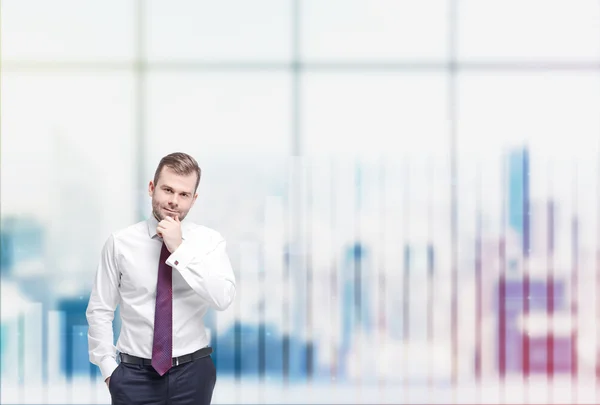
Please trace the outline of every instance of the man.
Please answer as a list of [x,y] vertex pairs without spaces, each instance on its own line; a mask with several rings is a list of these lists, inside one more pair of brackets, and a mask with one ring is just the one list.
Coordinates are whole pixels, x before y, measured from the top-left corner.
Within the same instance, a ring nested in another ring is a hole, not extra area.
[[[223,311],[232,303],[236,291],[235,280],[223,237],[214,230],[184,220],[196,200],[201,171],[193,157],[183,153],[173,153],[162,158],[148,189],[152,202],[152,214],[149,219],[111,234],[103,248],[86,314],[89,325],[88,337],[90,361],[99,367],[115,405],[158,404],[210,404],[216,379],[216,371],[210,355],[209,339],[204,327],[203,318],[209,308]],[[117,305],[121,306],[122,328],[115,348],[114,344],[112,323]],[[120,363],[115,358],[118,350]]]

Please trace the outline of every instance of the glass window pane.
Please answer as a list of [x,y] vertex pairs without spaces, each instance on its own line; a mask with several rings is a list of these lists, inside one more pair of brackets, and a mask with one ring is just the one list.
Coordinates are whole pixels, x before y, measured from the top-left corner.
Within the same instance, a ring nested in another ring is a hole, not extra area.
[[251,1],[239,0],[203,1],[191,0],[149,0],[145,11],[147,15],[148,54],[149,60],[170,60],[174,59],[201,60],[288,61],[291,54],[291,0],[263,0]]
[[356,156],[423,156],[428,155],[447,156],[449,152],[449,127],[447,115],[447,84],[444,74],[353,73],[331,74],[316,73],[307,74],[303,84],[302,125],[303,141],[307,155]]
[[[34,74],[4,73],[2,86],[2,219],[19,218],[30,221],[37,221],[43,226],[44,246],[48,253],[46,271],[55,272],[61,288],[82,288],[81,281],[73,277],[73,271],[88,275],[96,267],[99,250],[110,233],[132,223],[135,219],[139,185],[134,184],[136,177],[136,150],[134,134],[133,77],[128,74]],[[91,286],[92,279],[88,277],[85,285]]]
[[245,74],[225,73],[203,74],[186,74],[158,73],[149,75],[149,94],[147,114],[148,142],[145,171],[150,181],[161,157],[171,152],[182,151],[190,154],[197,159],[203,171],[197,204],[190,214],[190,218],[219,230],[233,240],[240,238],[262,239],[261,228],[264,215],[264,204],[268,195],[281,195],[286,178],[285,166],[290,147],[291,121],[291,81],[288,74],[258,73]]
[[446,60],[448,50],[448,0],[399,1],[395,0],[307,0],[300,3],[302,41],[300,41],[302,57],[311,61],[330,60],[339,60],[362,61],[366,59],[382,60],[413,59],[419,61]]
[[600,43],[598,37],[600,30],[600,6],[597,1],[589,0],[575,2],[552,0],[498,0],[492,1],[466,0],[458,3],[459,31],[459,56],[460,60],[488,61],[520,60],[525,61],[547,60],[560,62],[567,61],[598,61],[600,57]]
[[3,0],[2,5],[2,56],[4,60],[35,61],[50,60],[54,61],[85,60],[129,60],[133,58],[134,52],[135,12],[133,0],[104,0],[99,2],[75,0]]
[[459,83],[459,115],[458,119],[460,152],[472,154],[490,156],[500,153],[504,147],[517,147],[526,143],[537,154],[546,158],[565,159],[581,159],[594,157],[597,152],[600,129],[598,114],[600,107],[600,80],[595,73],[548,73],[544,74],[525,72],[510,74],[489,73],[461,75]]

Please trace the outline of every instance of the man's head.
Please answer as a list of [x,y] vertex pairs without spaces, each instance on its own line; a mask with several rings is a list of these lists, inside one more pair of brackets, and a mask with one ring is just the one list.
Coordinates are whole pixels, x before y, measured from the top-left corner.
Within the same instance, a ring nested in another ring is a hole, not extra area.
[[196,192],[200,181],[201,171],[195,159],[189,155],[182,153],[172,153],[162,158],[156,170],[153,181],[150,181],[148,190],[149,194],[152,198],[152,208],[153,214],[159,221],[163,220],[166,216],[173,217],[178,216],[180,221],[184,219],[196,200],[198,196]]

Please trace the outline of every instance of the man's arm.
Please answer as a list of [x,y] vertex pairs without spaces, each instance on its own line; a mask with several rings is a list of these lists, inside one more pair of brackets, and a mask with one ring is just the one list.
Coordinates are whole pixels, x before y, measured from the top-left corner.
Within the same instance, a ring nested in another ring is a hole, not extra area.
[[116,356],[116,348],[113,343],[113,325],[114,313],[119,302],[120,296],[118,287],[119,283],[119,273],[115,259],[116,255],[114,235],[110,235],[102,250],[99,264],[97,268],[95,280],[86,313],[87,320],[89,325],[88,334],[89,357],[91,362],[99,367],[104,381],[106,381],[117,367]]
[[165,262],[178,271],[195,292],[201,296],[212,308],[221,311],[225,310],[234,300],[236,289],[235,278],[229,258],[226,252],[226,241],[219,235],[213,238],[213,244],[207,251],[206,247],[198,246],[198,242],[192,240],[184,241],[169,257]]

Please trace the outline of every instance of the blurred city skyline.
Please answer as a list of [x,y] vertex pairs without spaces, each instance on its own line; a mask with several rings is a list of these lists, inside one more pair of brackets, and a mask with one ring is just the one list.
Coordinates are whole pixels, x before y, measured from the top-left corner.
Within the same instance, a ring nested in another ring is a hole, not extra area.
[[[69,0],[3,0],[1,13],[2,115],[0,246],[1,313],[0,336],[2,403],[72,402],[107,403],[111,399],[88,355],[85,310],[101,247],[110,234],[151,215],[147,186],[161,157],[176,150],[194,155],[203,171],[198,200],[188,219],[218,230],[226,239],[240,291],[230,310],[207,315],[219,378],[214,403],[290,403],[447,401],[454,394],[458,403],[485,398],[492,402],[598,402],[600,286],[600,12],[599,2],[434,0],[407,1],[225,0],[107,0],[100,2]],[[115,338],[120,330],[116,313]]]

